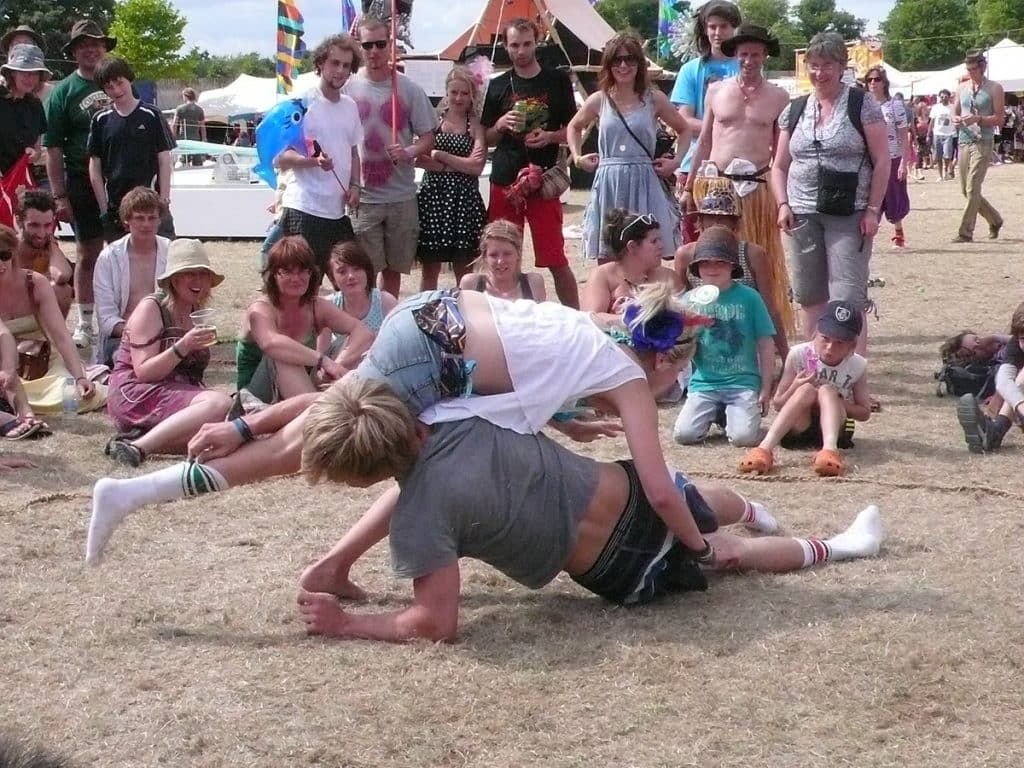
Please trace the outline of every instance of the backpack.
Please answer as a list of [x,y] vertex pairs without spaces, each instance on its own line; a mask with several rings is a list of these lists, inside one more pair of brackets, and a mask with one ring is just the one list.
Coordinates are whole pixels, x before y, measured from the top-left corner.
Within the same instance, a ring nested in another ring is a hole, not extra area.
[[937,381],[936,395],[942,397],[947,393],[957,397],[967,394],[972,394],[983,400],[994,394],[996,373],[1001,363],[997,358],[992,360],[973,362],[962,365],[955,362],[944,363],[939,371],[935,372],[934,377]]
[[[866,92],[860,88],[850,87],[847,108],[848,118],[861,137],[864,144],[868,163],[874,165],[867,150],[867,141],[863,126],[861,114]],[[787,129],[791,138],[807,106],[809,93],[791,100]]]

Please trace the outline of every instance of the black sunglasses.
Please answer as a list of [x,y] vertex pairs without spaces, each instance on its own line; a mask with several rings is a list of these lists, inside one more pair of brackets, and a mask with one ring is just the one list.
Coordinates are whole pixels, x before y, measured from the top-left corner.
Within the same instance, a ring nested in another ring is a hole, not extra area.
[[630,65],[635,65],[639,63],[637,57],[631,54],[621,55],[614,56],[611,60],[611,66]]
[[866,82],[870,83],[873,82],[884,82],[884,79],[881,77],[874,76],[876,77],[870,77],[866,78]]
[[13,251],[7,250],[3,250],[5,251],[0,251],[0,262],[5,262],[10,261],[13,257]]
[[375,41],[363,42],[360,44],[365,51],[369,51],[375,47],[379,50],[385,49],[389,44],[387,40],[379,40]]

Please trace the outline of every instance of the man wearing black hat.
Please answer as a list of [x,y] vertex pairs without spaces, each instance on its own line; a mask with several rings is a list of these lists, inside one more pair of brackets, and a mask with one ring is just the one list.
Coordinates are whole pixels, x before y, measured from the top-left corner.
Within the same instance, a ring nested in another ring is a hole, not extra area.
[[76,345],[83,349],[92,341],[93,291],[93,272],[96,259],[103,246],[103,229],[99,208],[89,181],[86,147],[92,116],[111,101],[95,81],[95,72],[104,55],[115,47],[116,39],[107,36],[95,21],[81,19],[73,25],[69,42],[62,50],[65,57],[75,59],[77,69],[57,84],[46,103],[48,129],[42,140],[47,149],[47,171],[53,195],[57,202],[59,219],[72,222],[78,247],[74,281],[79,310],[79,320],[73,335]]
[[[779,56],[779,42],[763,28],[750,24],[742,24],[735,35],[721,44],[723,54],[736,57],[740,69],[736,76],[710,85],[706,96],[702,128],[693,152],[692,166],[695,170],[708,158],[717,168],[719,173],[732,179],[743,206],[740,235],[741,240],[758,243],[765,249],[773,284],[773,295],[788,295],[784,256],[777,223],[777,206],[767,181],[767,175],[778,130],[776,120],[789,101],[788,93],[764,79],[763,67],[768,56]],[[701,180],[692,173],[686,182],[683,203],[690,210],[696,209],[695,199],[702,196]],[[786,333],[793,330],[792,313],[786,307],[782,317]]]

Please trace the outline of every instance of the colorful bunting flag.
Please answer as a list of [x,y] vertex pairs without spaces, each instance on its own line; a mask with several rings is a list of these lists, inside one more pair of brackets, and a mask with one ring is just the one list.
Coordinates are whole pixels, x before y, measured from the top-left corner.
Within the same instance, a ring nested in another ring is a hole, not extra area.
[[299,64],[306,50],[302,37],[304,31],[302,15],[294,0],[278,0],[277,43],[276,69],[277,79],[277,93],[288,94],[292,89],[293,79],[297,74]]
[[657,41],[659,57],[665,59],[669,58],[672,54],[672,37],[673,27],[676,26],[682,15],[676,6],[676,0],[659,0],[658,37]]
[[348,33],[352,33],[357,16],[357,14],[353,0],[342,0],[342,30]]

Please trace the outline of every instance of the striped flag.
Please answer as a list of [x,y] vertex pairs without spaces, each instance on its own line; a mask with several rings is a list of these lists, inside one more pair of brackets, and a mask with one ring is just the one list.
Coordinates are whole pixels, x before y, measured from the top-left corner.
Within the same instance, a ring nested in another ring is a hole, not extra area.
[[668,58],[671,54],[671,30],[673,23],[677,21],[680,15],[673,0],[659,0],[658,39],[657,45],[658,55],[663,58]]
[[278,0],[277,43],[276,69],[277,79],[277,93],[286,94],[291,92],[294,77],[301,59],[306,50],[302,37],[303,33],[303,17],[294,0]]
[[357,14],[353,0],[342,0],[342,30],[347,33],[351,33],[356,20]]

